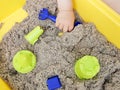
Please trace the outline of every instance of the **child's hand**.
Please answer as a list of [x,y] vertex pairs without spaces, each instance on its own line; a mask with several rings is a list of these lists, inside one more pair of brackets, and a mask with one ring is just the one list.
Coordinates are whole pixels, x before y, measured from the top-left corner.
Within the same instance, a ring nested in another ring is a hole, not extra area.
[[74,26],[74,22],[75,18],[73,10],[69,10],[71,11],[59,11],[58,16],[57,14],[56,25],[59,29],[63,30],[63,32],[72,31],[72,30]]

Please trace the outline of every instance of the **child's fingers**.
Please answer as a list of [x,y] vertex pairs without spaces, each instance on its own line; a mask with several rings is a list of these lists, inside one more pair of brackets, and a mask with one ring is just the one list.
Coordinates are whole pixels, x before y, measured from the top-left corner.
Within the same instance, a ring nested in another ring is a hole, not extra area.
[[67,27],[69,26],[64,26],[63,31],[63,32],[67,32],[69,28]]
[[55,26],[56,24],[56,27],[59,27],[60,23],[56,22]]
[[60,30],[63,30],[64,25],[62,24],[60,24],[59,27]]
[[72,31],[73,27],[74,26],[69,26],[68,32],[69,30],[69,32]]

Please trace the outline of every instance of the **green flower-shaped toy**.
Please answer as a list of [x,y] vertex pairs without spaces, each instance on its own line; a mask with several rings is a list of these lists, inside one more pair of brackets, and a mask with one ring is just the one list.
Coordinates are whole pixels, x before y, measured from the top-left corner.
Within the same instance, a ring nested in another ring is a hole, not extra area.
[[93,56],[87,56],[89,55],[85,56],[78,60],[75,65],[75,72],[77,76],[81,79],[88,79],[92,78],[99,72],[100,68],[100,66],[97,58]]
[[31,52],[27,50],[22,50],[18,52],[17,53],[14,57],[13,60],[13,65],[16,71],[20,72],[21,73],[27,73],[33,70],[36,65],[36,59],[35,55]]

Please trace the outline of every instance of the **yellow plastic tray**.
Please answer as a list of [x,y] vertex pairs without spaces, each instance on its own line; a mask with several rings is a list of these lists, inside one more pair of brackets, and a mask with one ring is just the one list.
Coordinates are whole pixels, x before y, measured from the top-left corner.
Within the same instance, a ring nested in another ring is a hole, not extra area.
[[[120,15],[118,14],[104,3],[102,0],[73,0],[75,9],[77,10],[79,14],[84,20],[84,21],[89,22],[93,22],[96,26],[99,31],[111,42],[119,48],[120,48],[120,19]],[[14,26],[15,22],[21,22],[26,16],[27,18],[27,14],[22,8],[22,7],[25,3],[25,0],[10,0],[12,1],[6,0],[0,0],[0,23],[2,23],[2,27],[0,27],[0,41],[1,41],[4,35]],[[10,90],[9,86],[1,79],[0,80],[0,90]]]
[[86,22],[90,22],[94,23],[99,31],[100,32],[108,39],[108,41],[112,42],[113,44],[119,48],[120,48],[120,15],[117,13],[106,4],[101,0],[73,0],[75,6],[74,6],[76,10],[77,10],[79,14],[83,19]]
[[10,87],[5,83],[7,82],[4,82],[1,78],[0,80],[0,90],[11,90]]
[[25,3],[25,0],[10,0],[12,1],[6,0],[0,0],[0,41],[1,41],[4,35],[13,27],[16,22],[21,22],[26,16],[27,18],[27,14],[22,8]]

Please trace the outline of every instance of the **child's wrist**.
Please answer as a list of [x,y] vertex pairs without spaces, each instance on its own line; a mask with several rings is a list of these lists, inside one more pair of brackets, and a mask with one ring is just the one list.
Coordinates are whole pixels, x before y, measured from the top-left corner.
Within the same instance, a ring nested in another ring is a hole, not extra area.
[[73,10],[72,6],[68,7],[58,7],[58,10],[61,11],[73,11]]
[[57,0],[58,4],[58,7],[59,11],[73,11],[73,7],[72,0]]

